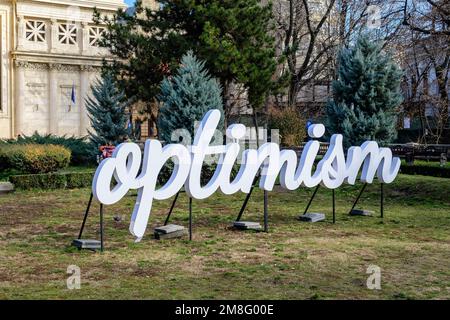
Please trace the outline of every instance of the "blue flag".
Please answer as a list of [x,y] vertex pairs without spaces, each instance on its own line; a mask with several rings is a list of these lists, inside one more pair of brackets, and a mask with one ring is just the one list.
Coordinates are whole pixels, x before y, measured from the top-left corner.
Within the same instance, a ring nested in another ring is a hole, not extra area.
[[74,105],[75,103],[75,87],[73,84],[71,94],[71,100]]

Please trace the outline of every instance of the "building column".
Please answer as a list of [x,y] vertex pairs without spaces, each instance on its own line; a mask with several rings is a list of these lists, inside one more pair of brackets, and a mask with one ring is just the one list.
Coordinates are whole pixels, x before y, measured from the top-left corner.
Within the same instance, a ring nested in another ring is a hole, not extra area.
[[51,19],[50,22],[50,41],[48,42],[49,44],[49,52],[55,52],[56,50],[57,45],[58,41],[58,24],[56,19]]
[[58,102],[58,81],[57,76],[58,72],[61,68],[61,64],[49,64],[49,77],[48,81],[49,87],[49,96],[48,94],[49,100],[49,133],[56,135],[58,135],[58,123],[59,119],[58,108],[59,103]]
[[28,63],[23,61],[15,61],[16,70],[15,79],[15,131],[15,136],[22,135],[25,128],[24,120],[25,112],[25,69],[28,65]]
[[80,92],[79,96],[80,102],[79,101],[80,109],[80,130],[79,132],[80,136],[84,136],[88,134],[87,129],[88,131],[90,121],[89,119],[85,101],[88,95],[89,85],[89,74],[93,67],[85,65],[80,66],[81,73],[80,80]]
[[25,38],[25,21],[23,16],[17,16],[17,50],[23,50],[23,46]]
[[83,55],[87,55],[89,52],[88,53],[89,39],[89,26],[87,22],[82,22],[81,25],[81,45],[80,43],[81,52],[79,52]]

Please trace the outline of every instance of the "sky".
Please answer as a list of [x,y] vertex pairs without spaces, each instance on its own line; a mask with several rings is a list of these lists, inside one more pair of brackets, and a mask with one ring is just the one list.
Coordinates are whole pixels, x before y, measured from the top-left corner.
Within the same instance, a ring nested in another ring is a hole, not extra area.
[[124,0],[124,1],[128,6],[132,6],[134,4],[135,0]]

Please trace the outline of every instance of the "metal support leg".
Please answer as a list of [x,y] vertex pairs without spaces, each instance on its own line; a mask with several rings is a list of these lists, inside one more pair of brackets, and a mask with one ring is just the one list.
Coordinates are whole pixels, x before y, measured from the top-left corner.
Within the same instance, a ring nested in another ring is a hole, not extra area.
[[173,210],[177,201],[178,197],[180,193],[180,190],[176,195],[173,201],[169,211],[166,219],[164,223],[164,225],[165,227],[168,223],[171,216]]
[[335,189],[332,189],[332,207],[333,223],[337,222],[336,221],[335,212]]
[[81,227],[78,237],[78,239],[81,239],[82,235],[89,212],[93,198],[93,193],[91,192],[87,208],[86,209],[85,213]]
[[265,189],[264,192],[264,232],[268,232],[268,193]]
[[192,199],[190,196],[189,201],[189,240],[192,241]]
[[349,214],[351,213],[357,204],[359,200],[367,185],[367,183],[365,183],[360,191],[360,192],[354,202],[352,207],[349,212]]
[[385,184],[381,183],[380,190],[380,215],[382,219],[384,216],[384,191],[383,187],[384,185]]
[[254,186],[252,186],[248,194],[247,194],[243,204],[240,210],[236,219],[236,221],[240,221],[241,217],[242,217],[243,213],[245,210],[252,193],[253,192]]
[[318,190],[320,186],[320,184],[318,185],[317,186],[312,196],[309,201],[305,210],[303,214],[304,215],[306,214],[312,202],[315,197]]
[[100,237],[101,247],[101,251],[102,253],[104,249],[104,245],[103,228],[103,204],[100,204]]

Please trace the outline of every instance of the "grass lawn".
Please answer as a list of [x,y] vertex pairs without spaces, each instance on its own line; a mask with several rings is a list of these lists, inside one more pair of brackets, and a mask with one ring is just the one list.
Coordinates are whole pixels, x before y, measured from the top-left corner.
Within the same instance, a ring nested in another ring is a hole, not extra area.
[[[244,198],[243,193],[225,197],[219,193],[205,201],[194,201],[194,238],[192,242],[182,239],[157,241],[150,238],[150,229],[163,222],[171,200],[155,201],[148,231],[149,235],[140,243],[135,243],[128,229],[130,215],[135,196],[126,197],[117,205],[106,207],[105,226],[106,251],[102,253],[78,251],[70,246],[71,240],[77,235],[89,195],[90,189],[47,191],[20,191],[0,196],[0,299],[22,298],[67,299],[93,298],[198,299],[359,299],[367,298],[382,299],[450,299],[450,179],[416,176],[400,175],[394,184],[385,186],[385,219],[379,218],[379,185],[369,185],[360,203],[365,208],[375,210],[377,214],[373,217],[349,217],[347,213],[359,188],[346,186],[336,192],[337,206],[337,224],[331,224],[331,191],[321,189],[310,210],[327,212],[327,221],[313,224],[301,223],[294,218],[303,210],[313,190],[302,189],[292,192],[277,189],[269,195],[269,233],[241,232],[228,229],[230,222],[235,218]],[[262,221],[262,193],[259,189],[252,197],[243,220]],[[67,267],[73,264],[81,267],[81,290],[66,289]],[[367,269],[371,264],[381,267],[381,290],[370,290],[366,288]],[[173,216],[172,222],[188,226],[187,199],[183,193]],[[93,213],[88,220],[85,237],[97,237],[98,215]],[[123,222],[114,222],[113,215],[123,215]]]

